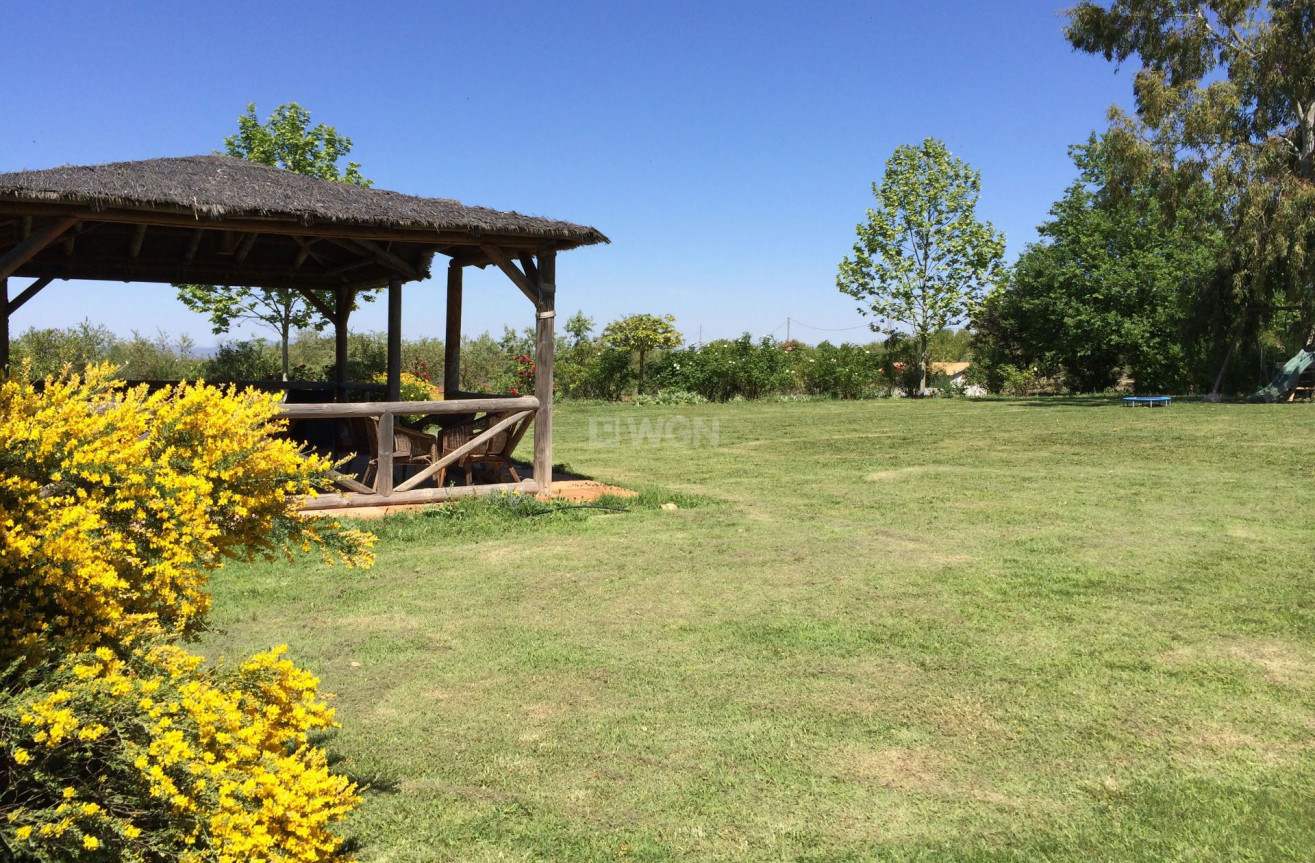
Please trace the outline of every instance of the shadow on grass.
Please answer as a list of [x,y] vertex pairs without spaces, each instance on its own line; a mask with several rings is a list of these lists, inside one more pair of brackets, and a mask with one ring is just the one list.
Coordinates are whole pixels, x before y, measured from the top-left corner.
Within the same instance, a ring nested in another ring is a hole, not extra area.
[[1105,396],[1043,396],[1031,397],[1023,401],[1024,406],[1032,408],[1063,407],[1103,408],[1124,406],[1123,396]]

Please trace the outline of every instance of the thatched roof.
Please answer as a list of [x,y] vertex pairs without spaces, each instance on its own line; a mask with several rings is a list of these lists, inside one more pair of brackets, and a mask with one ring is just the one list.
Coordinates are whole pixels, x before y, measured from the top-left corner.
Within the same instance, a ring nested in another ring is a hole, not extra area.
[[309,177],[231,156],[209,155],[0,173],[0,198],[81,204],[98,211],[109,208],[147,210],[165,208],[187,210],[201,218],[284,217],[306,224],[333,223],[527,236],[567,240],[575,246],[609,241],[594,228],[568,222],[466,205],[451,199],[420,197]]
[[609,242],[598,229],[573,223],[466,205],[451,199],[425,198],[309,177],[233,157],[211,155],[0,173],[0,257],[48,229],[53,232],[37,250],[9,269],[9,273],[35,278],[88,279],[314,288],[370,288],[399,277],[409,281],[428,277],[435,254],[450,256],[459,266],[484,266],[587,245]]

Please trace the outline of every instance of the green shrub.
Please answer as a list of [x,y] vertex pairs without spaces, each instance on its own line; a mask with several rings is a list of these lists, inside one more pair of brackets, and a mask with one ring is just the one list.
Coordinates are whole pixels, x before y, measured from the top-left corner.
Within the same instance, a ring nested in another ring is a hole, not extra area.
[[208,381],[255,381],[278,378],[281,373],[279,357],[264,339],[257,339],[221,343],[216,352],[202,367],[201,374]]
[[653,379],[664,389],[674,389],[695,393],[711,401],[727,401],[737,397],[752,399],[794,389],[794,377],[789,367],[787,352],[770,337],[765,337],[755,344],[750,335],[746,333],[736,340],[718,340],[701,347],[693,347],[663,353],[653,360]]
[[825,340],[815,348],[799,350],[798,373],[804,391],[809,394],[842,399],[857,399],[875,396],[887,388],[883,385],[881,367],[884,351],[878,346],[860,346],[847,343],[836,347]]
[[67,366],[80,369],[109,359],[117,339],[108,328],[85,321],[66,329],[47,328],[43,329],[28,328],[11,345],[11,362],[14,368],[21,368],[26,361],[34,379],[43,379],[48,376],[57,375]]
[[629,353],[601,346],[592,357],[583,374],[579,377],[573,394],[583,398],[618,400],[633,389],[636,378],[636,374]]

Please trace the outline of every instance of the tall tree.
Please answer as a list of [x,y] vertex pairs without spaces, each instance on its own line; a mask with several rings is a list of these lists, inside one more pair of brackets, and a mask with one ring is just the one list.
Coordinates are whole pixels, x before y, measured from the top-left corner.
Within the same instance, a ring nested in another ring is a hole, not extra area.
[[580,310],[566,322],[564,329],[573,340],[572,344],[576,346],[588,343],[595,326],[595,321]]
[[1106,138],[1093,138],[1072,152],[1081,176],[1051,209],[1052,218],[1037,229],[1042,241],[1027,247],[1005,281],[976,311],[976,362],[990,378],[992,365],[1035,368],[1047,375],[1062,375],[1073,391],[1100,391],[1112,385],[1124,370],[1134,378],[1141,391],[1162,390],[1178,392],[1207,383],[1217,359],[1210,351],[1210,341],[1199,338],[1202,286],[1210,284],[1219,265],[1224,233],[1209,186],[1171,212],[1160,198],[1161,185],[1176,181],[1153,172],[1129,187],[1118,184],[1111,177],[1127,171]]
[[[226,154],[306,175],[366,187],[372,183],[361,175],[359,164],[350,161],[342,168],[339,164],[351,150],[351,140],[325,124],[310,127],[310,113],[295,102],[280,106],[261,124],[253,102],[238,120],[239,131],[225,139]],[[227,332],[235,323],[248,322],[270,329],[279,336],[282,376],[287,379],[290,367],[289,344],[293,331],[301,329],[322,330],[329,322],[298,292],[291,289],[196,285],[177,285],[180,300],[190,309],[207,314],[216,334]],[[324,291],[320,294],[329,306],[334,302],[332,292]],[[357,299],[370,300],[373,295],[361,294]]]
[[649,314],[635,314],[612,322],[601,332],[600,341],[608,347],[625,352],[638,354],[638,387],[642,392],[646,353],[655,349],[679,347],[682,342],[681,334],[674,327],[674,315],[657,316]]
[[[1315,78],[1315,1],[1303,0],[1117,0],[1107,6],[1085,0],[1069,11],[1068,39],[1077,49],[1102,55],[1119,64],[1135,56],[1142,64],[1134,79],[1136,118],[1111,110],[1114,131],[1122,135],[1124,146],[1144,162],[1176,173],[1189,183],[1203,177],[1216,187],[1231,228],[1231,267],[1236,291],[1256,303],[1299,303],[1315,313]],[[1175,190],[1165,189],[1165,199],[1172,204]]]
[[[1004,236],[989,223],[978,222],[975,211],[980,191],[980,174],[949,152],[943,142],[929,137],[919,145],[901,145],[887,161],[882,181],[871,185],[878,207],[868,210],[866,222],[858,224],[852,260],[847,255],[840,264],[837,285],[842,292],[861,300],[860,313],[911,327],[919,345],[920,391],[926,391],[929,362],[929,341],[932,334],[967,317],[988,284],[997,279],[1003,271]],[[880,332],[881,326],[874,322],[870,328]]]

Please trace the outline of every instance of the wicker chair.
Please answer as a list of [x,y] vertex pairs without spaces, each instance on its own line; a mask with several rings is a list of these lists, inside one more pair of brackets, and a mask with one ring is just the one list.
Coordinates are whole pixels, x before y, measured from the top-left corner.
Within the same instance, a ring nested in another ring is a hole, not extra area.
[[[395,425],[393,432],[393,467],[425,467],[438,460],[438,440],[432,435],[404,427]],[[363,480],[366,485],[371,485],[377,472],[379,447],[378,432],[378,418],[368,420],[364,423],[368,444],[368,451],[372,456],[368,464]]]
[[[504,468],[516,483],[520,478],[511,460],[511,456],[532,421],[532,416],[496,434],[457,460],[453,466],[464,469],[467,486],[474,484],[473,468],[477,466],[484,466],[494,469],[495,480]],[[452,453],[510,415],[506,413],[489,413],[484,416],[447,427],[441,432],[440,458]],[[447,467],[439,471],[438,486],[444,487]]]

